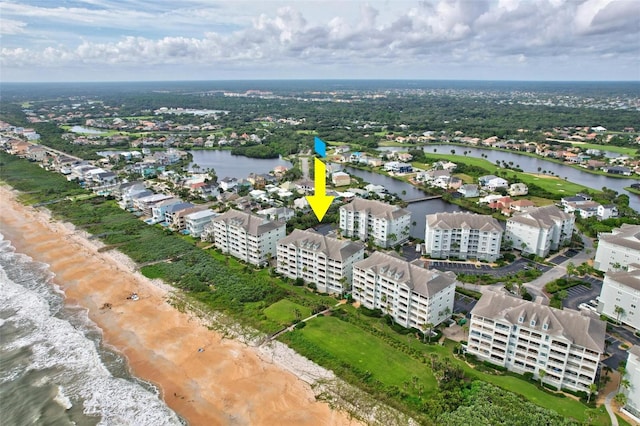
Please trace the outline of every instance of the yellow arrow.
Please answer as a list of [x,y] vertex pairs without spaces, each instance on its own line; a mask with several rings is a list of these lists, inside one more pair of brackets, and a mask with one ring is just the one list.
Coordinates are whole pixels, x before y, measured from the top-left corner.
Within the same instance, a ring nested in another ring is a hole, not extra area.
[[324,163],[317,158],[315,158],[314,165],[315,170],[314,179],[315,188],[313,196],[305,196],[318,219],[318,221],[322,221],[322,220],[335,197],[326,195],[326,167]]

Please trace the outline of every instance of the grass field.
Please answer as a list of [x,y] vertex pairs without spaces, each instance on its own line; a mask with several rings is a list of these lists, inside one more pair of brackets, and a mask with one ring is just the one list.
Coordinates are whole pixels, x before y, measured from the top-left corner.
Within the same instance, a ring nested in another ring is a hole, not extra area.
[[629,187],[625,187],[624,189],[632,193],[640,195],[640,190],[633,188]]
[[328,351],[337,359],[362,371],[369,371],[374,379],[378,380],[386,385],[402,387],[404,382],[411,382],[413,376],[418,377],[419,382],[423,384],[426,396],[437,388],[437,383],[430,371],[424,364],[397,350],[378,338],[367,334],[357,327],[333,317],[319,317],[308,322],[306,327],[300,331],[304,338]]
[[598,150],[614,152],[628,156],[635,156],[637,152],[636,148],[623,147],[612,145],[605,145],[586,143],[576,142],[572,142],[571,144],[586,150],[587,149],[598,149]]
[[270,319],[277,322],[283,326],[286,326],[290,324],[297,318],[296,311],[300,313],[298,319],[303,319],[309,317],[311,314],[311,309],[296,303],[290,301],[286,299],[283,299],[275,303],[264,309],[264,314]]
[[[536,174],[507,170],[508,174],[506,178],[508,181],[515,176],[525,184],[534,184],[549,192],[559,195],[571,195],[591,189],[585,186],[556,177],[545,175],[536,175]],[[442,160],[447,160],[456,163],[462,163],[481,168],[487,171],[487,174],[495,174],[499,171],[506,170],[496,166],[494,163],[482,158],[448,154],[427,153],[428,156]],[[411,164],[418,168],[425,169],[431,165],[419,162],[412,162]]]

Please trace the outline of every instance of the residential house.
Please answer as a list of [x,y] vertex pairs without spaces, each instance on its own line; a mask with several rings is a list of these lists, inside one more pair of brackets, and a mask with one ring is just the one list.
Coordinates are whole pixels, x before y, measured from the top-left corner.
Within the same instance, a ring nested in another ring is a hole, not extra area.
[[601,355],[605,352],[605,340],[606,324],[590,311],[580,312],[569,309],[560,310],[543,304],[540,297],[534,302],[526,301],[501,292],[489,291],[483,293],[480,299],[471,312],[467,353],[520,374],[531,373],[542,381],[558,389],[590,392],[589,386],[595,382]]
[[179,223],[178,215],[182,212],[195,206],[194,204],[187,202],[181,202],[179,203],[175,203],[166,207],[165,209],[165,214],[164,221],[168,226],[172,226],[175,222]]
[[154,205],[151,210],[152,214],[151,223],[155,224],[156,223],[160,223],[165,221],[165,214],[168,207],[178,204],[183,203],[183,201],[177,198],[171,198],[160,202]]
[[353,267],[354,263],[364,258],[364,247],[362,243],[328,237],[313,231],[295,229],[286,237],[278,241],[277,248],[277,272],[292,279],[301,278],[306,282],[315,284],[317,290],[322,293],[341,294],[351,287]]
[[608,204],[610,205],[598,205],[597,210],[597,216],[598,220],[603,220],[611,218],[618,217],[618,211],[617,206],[613,204]]
[[605,274],[599,299],[598,312],[606,316],[629,326],[640,331],[640,263],[630,263],[627,271],[617,271],[609,270]]
[[381,247],[388,247],[403,243],[409,238],[409,232],[411,224],[411,212],[389,204],[373,200],[367,200],[356,198],[351,202],[340,207],[340,227],[343,236],[360,238],[363,242],[368,240]]
[[344,172],[334,172],[331,176],[332,182],[334,186],[347,186],[351,184],[351,180],[350,175]]
[[632,175],[632,171],[628,167],[620,166],[606,166],[602,168],[603,171],[610,174],[615,174],[619,175],[630,176]]
[[226,177],[219,181],[219,186],[221,190],[226,191],[230,191],[234,189],[237,185],[239,181],[235,178],[231,177]]
[[413,170],[412,165],[408,163],[405,163],[394,161],[390,162],[388,162],[384,164],[384,170],[389,172],[400,173],[411,173]]
[[121,198],[118,204],[121,208],[126,210],[134,208],[134,200],[140,198],[149,196],[155,194],[150,190],[145,188],[143,184],[139,183],[120,190]]
[[429,270],[420,266],[415,262],[411,263],[391,255],[380,252],[374,252],[370,257],[356,263],[353,268],[353,286],[352,295],[355,300],[368,309],[379,309],[392,317],[400,325],[407,328],[416,328],[426,332],[427,328],[436,326],[448,318],[453,313],[455,290],[457,281],[454,272],[443,272],[433,269]]
[[497,220],[491,216],[462,212],[440,213],[426,215],[425,241],[424,246],[425,254],[429,255],[434,258],[445,258],[474,259],[492,261],[499,259],[503,229]]
[[479,178],[479,182],[480,186],[484,188],[489,190],[494,191],[498,188],[507,188],[509,184],[507,180],[501,178],[494,175],[487,175]]
[[465,198],[472,198],[479,197],[480,195],[479,189],[478,185],[474,184],[464,184],[456,191],[462,194]]
[[31,145],[27,147],[26,154],[26,158],[33,161],[40,162],[45,161],[48,156],[47,152],[42,146],[38,145]]
[[520,196],[528,194],[528,188],[526,184],[522,183],[514,183],[509,186],[508,193],[511,196]]
[[244,261],[256,265],[264,265],[276,253],[278,241],[286,236],[286,223],[268,220],[259,216],[236,210],[230,210],[213,219],[211,224],[206,226],[201,239],[214,242],[215,246],[220,250]]
[[186,230],[187,224],[187,216],[207,209],[202,205],[195,205],[184,209],[171,213],[171,222],[167,222],[169,225],[169,229],[176,231],[182,231]]
[[271,207],[273,208],[264,209],[256,212],[257,215],[264,217],[270,220],[285,222],[289,220],[295,216],[295,211],[291,209],[284,207]]
[[601,271],[605,272],[609,270],[619,270],[624,269],[632,263],[640,263],[640,225],[623,224],[620,228],[613,229],[610,233],[602,233],[598,234],[599,241],[594,261],[594,268]]
[[524,212],[532,208],[536,207],[535,203],[529,200],[525,199],[520,199],[522,200],[517,200],[510,203],[510,209],[514,212]]
[[162,202],[169,200],[174,198],[170,195],[162,194],[152,194],[147,196],[141,197],[133,200],[133,208],[137,210],[142,211],[144,215],[148,216],[152,216],[152,211],[153,207]]
[[366,192],[370,193],[374,193],[380,196],[383,196],[388,193],[387,189],[383,186],[382,185],[368,184],[363,188]]
[[522,213],[516,214],[507,220],[505,236],[506,240],[511,241],[513,248],[520,250],[523,254],[527,253],[546,258],[551,250],[558,250],[562,245],[570,242],[572,237],[575,222],[575,218],[572,214],[564,212],[554,205],[532,208]]
[[190,236],[197,238],[201,236],[204,231],[205,226],[209,224],[213,218],[219,216],[219,214],[209,209],[205,209],[200,211],[188,214],[184,216],[185,222],[185,226],[186,230]]

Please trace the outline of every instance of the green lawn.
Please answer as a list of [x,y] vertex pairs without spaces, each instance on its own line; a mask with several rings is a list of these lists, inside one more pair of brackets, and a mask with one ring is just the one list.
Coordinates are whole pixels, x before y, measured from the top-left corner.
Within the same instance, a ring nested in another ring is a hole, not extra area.
[[640,195],[640,190],[633,188],[629,187],[625,187],[624,189],[632,193]]
[[296,309],[299,313],[298,319],[303,319],[309,317],[311,314],[311,309],[296,303],[290,301],[286,299],[283,299],[275,303],[264,309],[264,314],[270,319],[279,323],[284,326],[291,324],[296,318]]
[[[574,195],[578,192],[582,192],[591,189],[585,186],[556,177],[543,175],[539,176],[529,173],[507,170],[508,173],[506,177],[507,180],[512,180],[514,175],[525,184],[532,183],[554,194],[564,195],[567,194]],[[447,160],[456,163],[462,163],[473,166],[479,167],[486,170],[488,174],[495,174],[499,170],[506,170],[498,167],[493,163],[482,158],[459,155],[432,153],[428,152],[425,155],[442,160]],[[415,167],[426,169],[430,165],[420,162],[412,162],[411,164]]]
[[319,317],[308,322],[306,327],[300,330],[304,338],[313,343],[320,346],[341,362],[356,367],[359,371],[371,371],[372,378],[381,382],[388,386],[397,386],[402,388],[404,382],[411,382],[413,376],[418,377],[419,382],[423,384],[426,396],[437,388],[437,383],[430,371],[424,364],[404,353],[395,349],[379,338],[366,333],[357,327],[333,317]]
[[620,416],[617,414],[615,414],[616,417],[620,426],[630,426],[632,425]]
[[571,144],[575,146],[579,147],[585,150],[590,149],[596,149],[613,152],[621,154],[628,156],[635,156],[638,150],[635,148],[624,147],[612,145],[604,145],[587,143],[573,142]]

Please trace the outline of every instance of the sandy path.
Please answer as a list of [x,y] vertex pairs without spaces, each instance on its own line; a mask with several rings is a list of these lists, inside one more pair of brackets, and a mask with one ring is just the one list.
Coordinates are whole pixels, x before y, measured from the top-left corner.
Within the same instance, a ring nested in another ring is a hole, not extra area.
[[[68,303],[78,304],[88,309],[90,318],[103,330],[105,342],[120,350],[127,358],[134,374],[160,386],[167,404],[193,425],[235,424],[240,425],[344,425],[355,424],[346,413],[332,410],[326,403],[317,402],[309,385],[290,372],[267,361],[274,353],[264,353],[234,340],[224,339],[188,315],[179,312],[166,302],[168,291],[131,270],[130,260],[107,253],[98,253],[95,245],[83,237],[69,225],[53,221],[44,213],[21,205],[6,187],[0,187],[0,230],[19,251],[48,264],[56,276],[54,281],[64,289]],[[126,300],[132,291],[141,296],[139,301]],[[111,309],[101,309],[106,302],[111,304]]]

